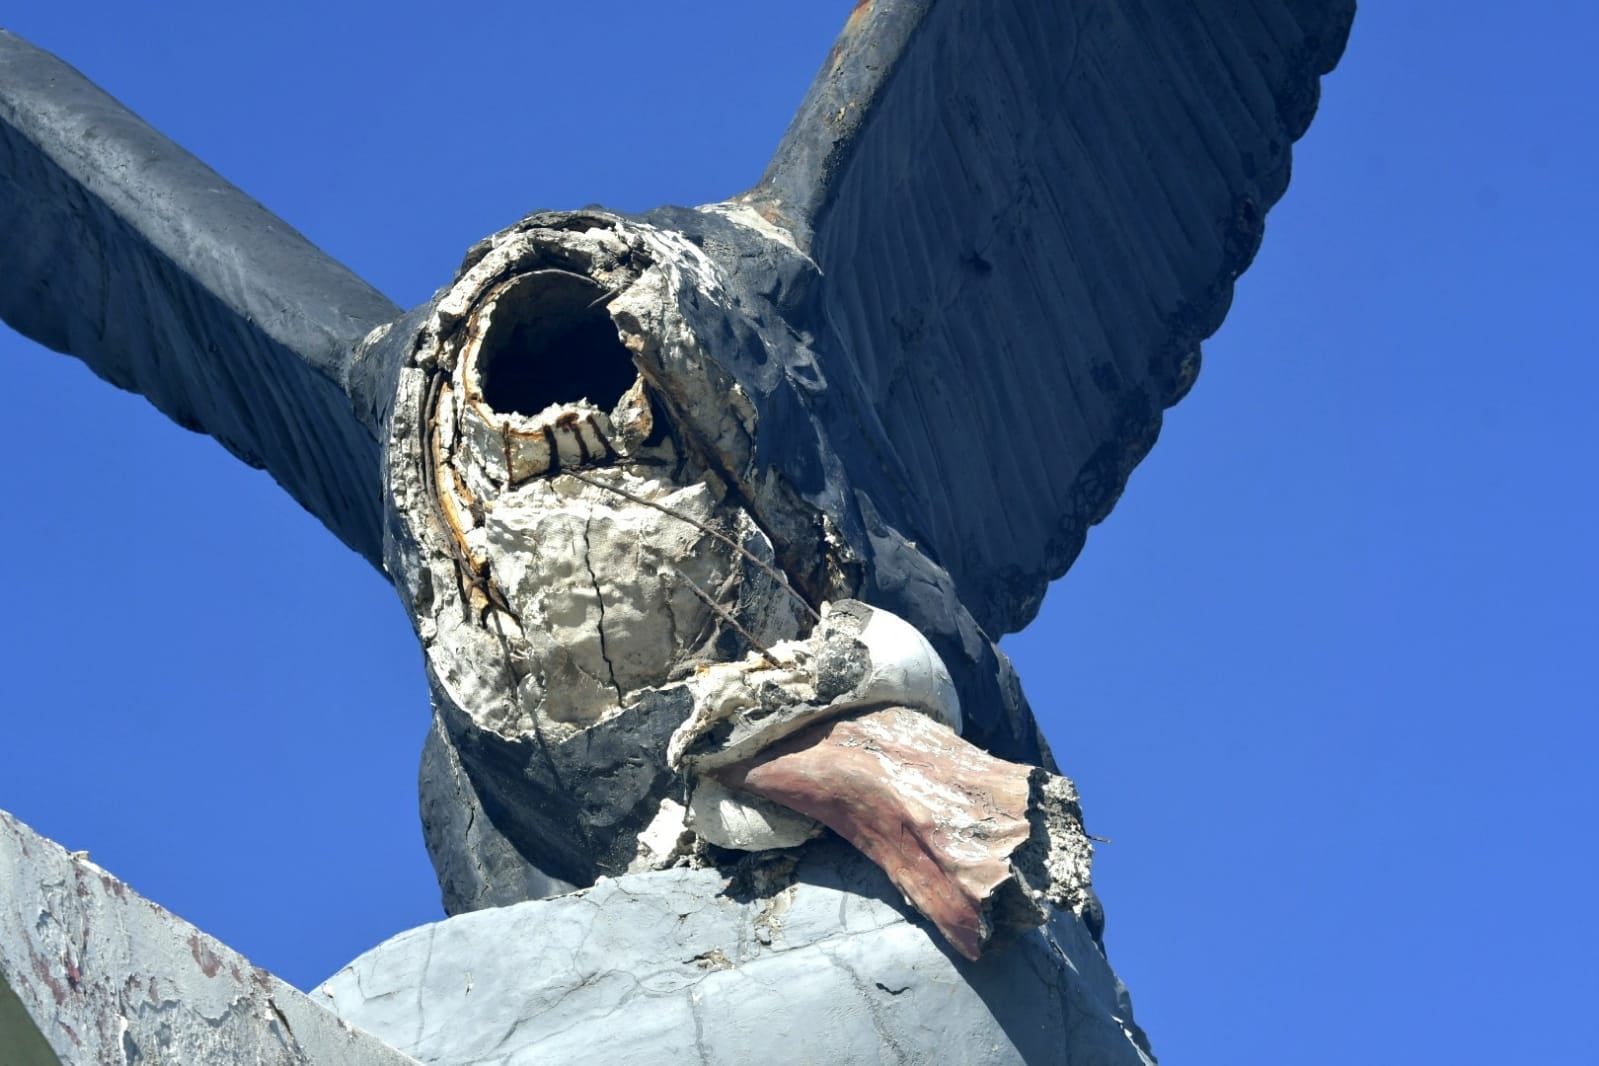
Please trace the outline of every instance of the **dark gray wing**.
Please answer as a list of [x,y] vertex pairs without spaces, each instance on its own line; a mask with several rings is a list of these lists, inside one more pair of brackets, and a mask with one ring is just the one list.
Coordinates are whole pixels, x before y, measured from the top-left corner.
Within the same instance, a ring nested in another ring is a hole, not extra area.
[[833,336],[817,356],[832,392],[866,397],[831,434],[853,442],[841,459],[853,485],[869,493],[882,517],[951,572],[961,598],[990,634],[1014,631],[1031,620],[1048,580],[1063,574],[1157,436],[1162,410],[1182,397],[1198,369],[1199,341],[1217,329],[1262,235],[1264,213],[1286,190],[1292,143],[1310,124],[1322,76],[1342,54],[1354,0],[862,0],[750,200],[769,218],[787,224],[822,270],[822,311]]
[[376,564],[381,560],[379,410],[388,395],[380,383],[364,381],[352,354],[357,339],[400,314],[395,306],[280,220],[143,122],[60,60],[0,30],[0,319],[42,345],[78,357],[106,381],[142,394],[179,425],[210,434],[246,463],[267,469],[288,492],[353,548]]

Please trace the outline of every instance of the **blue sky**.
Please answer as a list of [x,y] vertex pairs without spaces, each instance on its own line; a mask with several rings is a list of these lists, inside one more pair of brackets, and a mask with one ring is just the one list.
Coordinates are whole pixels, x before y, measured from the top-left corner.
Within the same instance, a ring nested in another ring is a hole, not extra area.
[[[1295,165],[1294,181],[1192,392],[1032,628],[1005,640],[1061,762],[1082,789],[1109,918],[1107,946],[1159,1051],[1168,1063],[1581,1062],[1599,1043],[1599,922],[1594,911],[1598,519],[1590,413],[1599,382],[1591,315],[1599,100],[1591,70],[1599,8],[1554,0],[1522,6],[1368,2]],[[14,445],[0,469],[5,739],[0,744],[0,805],[297,984],[314,984],[367,946],[440,913],[416,815],[415,772],[428,714],[419,653],[390,588],[268,481],[81,368],[0,331]],[[290,3],[262,10],[211,4],[26,6],[6,26],[61,55],[404,306],[447,281],[467,245],[535,208],[601,203],[624,210],[719,199],[752,183],[851,5],[477,5],[445,19],[435,5]]]

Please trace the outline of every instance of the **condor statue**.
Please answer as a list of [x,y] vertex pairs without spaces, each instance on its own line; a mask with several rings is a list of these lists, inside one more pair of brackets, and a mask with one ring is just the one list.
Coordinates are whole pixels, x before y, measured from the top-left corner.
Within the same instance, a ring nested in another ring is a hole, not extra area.
[[[435,715],[421,773],[424,832],[451,918],[369,952],[317,992],[325,1006],[419,1061],[472,1062],[580,1055],[604,1038],[619,1060],[874,1061],[890,1051],[909,1060],[1148,1062],[1150,1049],[1104,956],[1081,812],[996,641],[1026,625],[1157,437],[1163,410],[1182,398],[1256,248],[1353,18],[1353,0],[998,0],[861,0],[756,187],[717,204],[628,215],[597,209],[532,214],[475,244],[429,302],[405,312],[57,59],[0,32],[0,318],[258,466],[395,585],[424,650]],[[432,1003],[443,1022],[419,1027],[399,1003]],[[546,1021],[495,1027],[520,1009]]]

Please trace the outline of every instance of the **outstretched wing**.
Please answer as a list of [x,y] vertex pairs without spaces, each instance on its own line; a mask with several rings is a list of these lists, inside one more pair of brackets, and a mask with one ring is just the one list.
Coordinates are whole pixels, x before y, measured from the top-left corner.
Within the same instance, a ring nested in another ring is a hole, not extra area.
[[1320,78],[1339,58],[1354,11],[1351,0],[861,0],[749,202],[792,231],[823,272],[822,303],[833,337],[818,356],[831,387],[868,398],[848,415],[854,449],[841,457],[854,486],[869,493],[882,517],[951,572],[962,600],[991,634],[1014,631],[1032,619],[1047,582],[1063,573],[1156,438],[1163,409],[1180,399],[1198,370],[1199,342],[1221,325],[1236,279],[1259,246],[1265,212],[1286,190],[1292,142],[1306,130],[1317,103]]
[[380,408],[388,401],[385,384],[365,379],[352,354],[356,340],[400,310],[284,223],[150,127],[61,61],[0,30],[0,318],[40,344],[78,357],[106,381],[142,394],[181,426],[210,434],[246,463],[266,468],[285,489],[353,548],[376,564],[381,558]]

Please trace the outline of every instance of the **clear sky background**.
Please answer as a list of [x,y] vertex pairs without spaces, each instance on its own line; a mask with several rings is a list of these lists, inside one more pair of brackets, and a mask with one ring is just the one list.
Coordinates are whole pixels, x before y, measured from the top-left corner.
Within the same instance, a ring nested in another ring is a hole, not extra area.
[[[1080,785],[1094,834],[1110,955],[1166,1063],[1526,1063],[1599,1061],[1595,668],[1599,666],[1595,307],[1599,7],[1576,0],[1505,4],[1400,0],[1367,3],[1295,161],[1294,180],[1193,391],[1032,627],[1005,640],[1062,766]],[[309,987],[382,938],[441,914],[416,815],[415,772],[429,715],[420,655],[392,589],[261,475],[62,358],[0,329],[10,447],[0,468],[1,806],[288,979]],[[805,3],[407,4],[208,3],[9,5],[4,24],[69,61],[405,307],[447,282],[467,245],[536,208],[602,204],[624,210],[716,200],[752,184],[848,11],[848,0]]]

